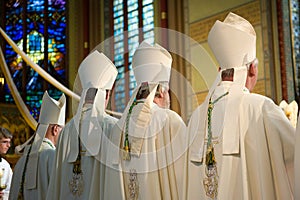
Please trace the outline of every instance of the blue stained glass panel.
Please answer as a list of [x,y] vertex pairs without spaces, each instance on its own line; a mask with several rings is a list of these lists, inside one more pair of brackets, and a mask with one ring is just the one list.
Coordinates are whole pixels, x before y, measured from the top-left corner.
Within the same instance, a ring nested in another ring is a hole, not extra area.
[[151,42],[149,43],[153,44],[154,42],[154,32],[155,31],[151,30],[145,33],[144,34],[144,38],[147,39],[147,42],[149,38]]
[[134,89],[136,87],[136,83],[134,77],[135,76],[129,78],[131,78],[131,79],[129,87],[130,89]]
[[123,20],[124,20],[123,16],[119,17],[114,19],[114,25],[115,23],[114,28],[118,29],[116,28],[119,28],[119,26],[123,27],[120,25],[123,25]]
[[143,16],[153,16],[153,11],[154,9],[153,4],[149,4],[149,5],[143,7]]
[[150,25],[154,26],[154,19],[152,17],[148,17],[144,19],[143,20],[143,24],[146,25]]
[[[8,34],[17,44],[19,48],[25,51],[32,61],[45,68],[44,64],[48,62],[46,71],[64,85],[66,82],[66,77],[64,59],[66,52],[65,42],[66,36],[66,0],[48,0],[48,11],[45,12],[45,0],[23,0],[26,4],[26,20],[23,22],[21,16],[25,14],[25,12],[20,5],[10,5],[6,4],[6,14],[5,29]],[[26,83],[24,86],[26,90],[26,97],[25,102],[28,106],[32,115],[37,119],[38,118],[43,92],[43,78],[29,67],[23,72],[22,60],[19,55],[16,54],[9,45],[7,45],[5,54],[7,62],[10,66],[14,81],[19,91],[22,92],[22,76],[26,73],[27,78]],[[46,82],[49,85],[47,89],[51,97],[58,99],[62,93],[50,84]],[[5,92],[5,102],[12,104],[13,100],[8,89]],[[45,48],[49,49],[48,60],[44,62],[44,56]],[[45,47],[45,31],[46,29],[48,38],[48,46]],[[24,38],[26,41],[26,49],[23,49]],[[48,27],[45,29],[45,20],[48,20]],[[23,33],[23,27],[26,27],[27,33]],[[45,13],[49,14],[45,18]]]
[[128,36],[129,38],[135,35],[138,35],[139,33],[139,29],[134,29],[136,30],[132,30],[128,32]]
[[138,0],[127,0],[128,7],[129,6],[136,5],[136,9],[138,5]]
[[114,38],[115,42],[117,42],[123,40],[124,38],[123,34],[119,34],[121,35],[116,35]]
[[121,73],[119,70],[119,74],[117,76],[117,80],[122,79],[123,79],[125,75],[123,74],[125,73]]
[[295,66],[297,77],[296,87],[298,88],[296,93],[297,93],[298,98],[300,95],[300,55],[300,18],[299,20],[300,12],[299,1],[297,0],[292,0],[291,3],[292,21],[292,25],[293,29],[292,30],[293,38],[293,42],[294,50],[293,48],[295,62]]
[[114,14],[114,18],[116,18],[122,15],[123,15],[123,10],[117,10],[119,11],[115,11]]
[[138,4],[136,2],[135,0],[135,2],[131,2],[131,3],[132,4],[128,3],[128,12],[130,12],[134,10],[137,10],[138,8]]
[[123,0],[114,0],[113,4],[114,6],[114,7],[120,4],[122,5],[123,4]]
[[137,35],[135,36],[134,36],[128,39],[128,44],[131,46],[136,46],[137,43],[138,45],[139,41],[139,36]]
[[143,31],[146,32],[147,32],[154,29],[154,28],[153,24],[147,24],[149,25],[146,25],[143,27]]
[[132,31],[133,30],[138,29],[138,23],[133,23],[135,24],[129,24],[128,27],[128,31]]
[[152,4],[153,2],[153,0],[143,0],[142,4],[144,5],[144,6],[148,4]]
[[[120,74],[124,73],[125,69],[124,70],[124,66],[120,66],[118,67],[118,71]],[[120,76],[123,77],[125,76]]]
[[133,19],[133,18],[137,18],[138,20],[138,10],[133,10],[135,11],[128,12],[128,19],[130,23]]
[[[7,5],[6,8],[6,12],[10,14],[6,14],[5,23],[5,31],[11,39],[17,43],[19,43],[23,36],[23,31],[21,14],[23,11],[23,9],[20,4],[16,4],[12,5]],[[22,89],[21,75],[23,67],[22,64],[22,60],[15,52],[10,45],[6,44],[5,53],[5,58],[8,65],[12,74],[13,79],[18,90],[21,91]],[[13,103],[14,101],[10,93],[10,91],[7,85],[5,85],[4,88],[4,92],[5,102],[9,103]]]
[[[50,22],[48,29],[49,36],[48,43],[48,58],[49,60],[48,65],[48,69],[55,78],[64,85],[67,85],[66,78],[66,68],[65,64],[66,46],[66,1],[64,0],[49,1],[48,13],[48,17]],[[58,99],[61,95],[63,93],[52,86],[49,86],[49,94]]]
[[125,97],[125,93],[123,92],[120,92],[116,93],[116,96],[119,98],[124,98]]

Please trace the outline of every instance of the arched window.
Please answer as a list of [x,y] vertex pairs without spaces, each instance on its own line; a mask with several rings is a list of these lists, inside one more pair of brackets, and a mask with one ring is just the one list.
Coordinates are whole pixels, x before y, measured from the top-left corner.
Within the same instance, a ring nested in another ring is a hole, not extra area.
[[126,1],[120,0],[113,0],[110,5],[111,9],[111,27],[113,27],[114,43],[114,62],[119,71],[117,78],[114,91],[114,95],[112,99],[112,105],[113,109],[122,113],[134,89],[136,84],[131,65],[133,53],[138,46],[140,42],[146,39],[150,43],[154,44],[154,5],[153,0],[130,0]]
[[300,22],[299,15],[300,17],[299,5],[299,1],[297,0],[292,0],[291,3],[291,19],[292,23],[293,49],[293,54],[294,63],[296,71],[296,88],[297,88],[296,92],[296,96],[299,97],[300,97]]
[[[66,46],[66,0],[8,0],[4,7],[6,17],[4,21],[5,27],[5,31],[20,48],[36,63],[42,67],[62,84],[66,85],[66,68],[65,64]],[[21,57],[13,50],[11,46],[7,44],[5,47],[5,58],[9,67],[15,83],[31,113],[37,119],[38,119],[42,96],[45,90],[48,90],[50,96],[58,100],[62,92],[47,82],[23,61]],[[5,103],[13,103],[14,101],[6,84],[4,91],[4,99]]]

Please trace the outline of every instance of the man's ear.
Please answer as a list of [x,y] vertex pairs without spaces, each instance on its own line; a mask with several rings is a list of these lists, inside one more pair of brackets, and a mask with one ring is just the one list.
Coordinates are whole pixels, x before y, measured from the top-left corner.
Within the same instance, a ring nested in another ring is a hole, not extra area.
[[106,90],[106,95],[105,100],[108,100],[110,96],[110,90]]
[[253,64],[252,63],[249,67],[248,73],[250,77],[257,75],[256,74],[257,67]]
[[59,132],[59,126],[58,125],[54,125],[53,127],[53,131],[52,132],[53,136],[56,136]]

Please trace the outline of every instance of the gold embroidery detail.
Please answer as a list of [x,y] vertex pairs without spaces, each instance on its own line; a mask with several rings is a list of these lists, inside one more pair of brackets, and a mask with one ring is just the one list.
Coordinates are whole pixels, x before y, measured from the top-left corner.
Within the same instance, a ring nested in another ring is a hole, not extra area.
[[137,173],[135,169],[130,169],[129,177],[129,181],[128,188],[129,198],[130,200],[134,200],[138,199],[139,191],[139,185],[137,175]]

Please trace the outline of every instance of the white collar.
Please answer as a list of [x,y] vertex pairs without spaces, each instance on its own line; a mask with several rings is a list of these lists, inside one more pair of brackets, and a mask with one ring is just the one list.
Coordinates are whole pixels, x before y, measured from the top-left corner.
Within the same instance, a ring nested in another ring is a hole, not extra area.
[[[219,86],[222,86],[226,88],[228,88],[234,83],[231,81],[224,81],[220,82]],[[247,87],[243,87],[243,92],[248,93],[250,93],[249,89]]]
[[45,138],[44,137],[43,142],[47,142],[45,143],[50,144],[48,145],[52,147],[50,148],[56,149],[56,148],[52,141],[47,138]]

